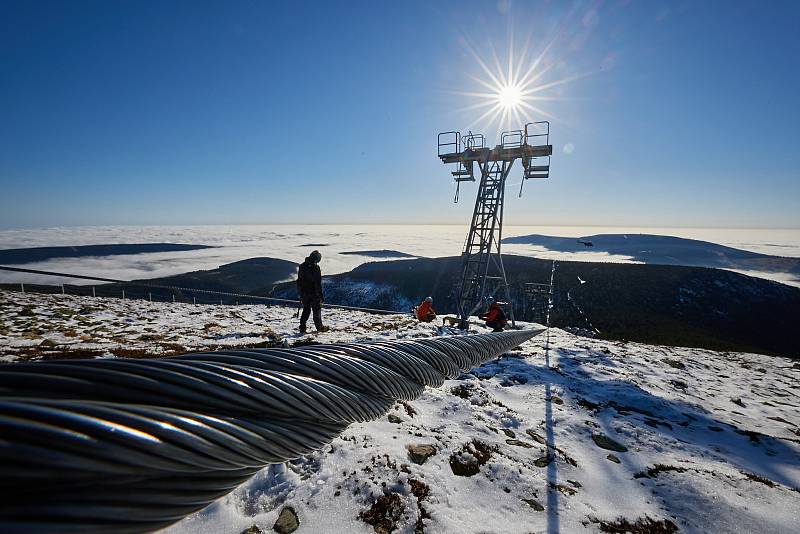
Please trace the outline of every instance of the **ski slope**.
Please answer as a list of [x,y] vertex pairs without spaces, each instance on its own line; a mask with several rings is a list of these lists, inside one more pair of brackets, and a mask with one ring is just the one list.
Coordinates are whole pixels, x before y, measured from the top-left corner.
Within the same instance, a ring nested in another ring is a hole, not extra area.
[[[586,339],[552,328],[548,341],[543,334],[497,361],[483,365],[410,403],[396,405],[384,420],[352,426],[323,450],[286,464],[271,466],[213,505],[167,529],[163,533],[239,533],[255,525],[258,530],[269,532],[281,511],[290,506],[299,518],[298,532],[447,532],[458,533],[591,532],[628,530],[670,532],[795,532],[800,510],[800,364],[784,358]],[[380,316],[340,310],[324,311],[330,333],[302,336],[297,335],[295,309],[259,306],[206,306],[67,296],[37,295],[0,291],[0,358],[6,362],[67,354],[124,355],[141,357],[221,347],[251,346],[263,343],[329,342],[438,335],[436,326],[417,323],[407,316]],[[420,465],[411,460],[409,446],[430,445],[435,452]]]

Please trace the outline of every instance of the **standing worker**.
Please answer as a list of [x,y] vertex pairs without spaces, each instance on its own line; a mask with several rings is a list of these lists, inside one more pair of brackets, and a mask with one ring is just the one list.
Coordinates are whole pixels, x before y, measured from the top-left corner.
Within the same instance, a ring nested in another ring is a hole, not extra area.
[[422,322],[431,322],[436,319],[436,314],[432,307],[432,303],[433,301],[432,297],[429,296],[425,298],[415,310],[415,314],[417,319]]
[[312,311],[314,324],[318,332],[325,332],[330,329],[322,324],[321,311],[321,306],[324,300],[322,290],[321,271],[318,265],[322,257],[320,251],[314,250],[304,261],[298,268],[297,288],[299,297],[303,307],[302,313],[300,319],[299,331],[305,334],[307,330],[306,326],[308,318]]

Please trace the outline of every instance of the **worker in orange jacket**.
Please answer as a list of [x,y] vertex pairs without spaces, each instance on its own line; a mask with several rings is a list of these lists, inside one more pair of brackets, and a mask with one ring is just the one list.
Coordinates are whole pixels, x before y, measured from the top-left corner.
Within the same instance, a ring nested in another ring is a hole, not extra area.
[[486,312],[478,316],[485,321],[487,327],[493,328],[493,332],[502,332],[507,323],[507,320],[505,314],[496,301],[491,296],[486,300],[489,302],[489,306]]
[[418,320],[422,322],[431,322],[436,319],[436,314],[432,306],[433,298],[429,296],[425,298],[415,310],[415,315]]

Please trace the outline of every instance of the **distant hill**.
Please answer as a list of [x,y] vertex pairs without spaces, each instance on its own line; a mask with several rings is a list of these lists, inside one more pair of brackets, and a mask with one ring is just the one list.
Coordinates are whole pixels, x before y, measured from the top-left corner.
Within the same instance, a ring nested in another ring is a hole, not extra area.
[[[557,266],[552,324],[561,327],[597,328],[601,338],[659,344],[700,347],[718,350],[737,350],[800,357],[800,339],[795,333],[797,319],[800,315],[800,289],[724,270],[681,266],[558,261]],[[428,295],[433,296],[435,308],[440,312],[455,312],[453,289],[461,267],[460,257],[366,263],[347,273],[324,278],[326,302],[395,310],[408,310]],[[503,259],[514,298],[513,305],[518,318],[526,318],[520,289],[523,282],[549,282],[552,261],[504,254]],[[278,284],[272,294],[278,297],[293,298],[297,295],[293,284]]]
[[501,241],[506,244],[526,244],[540,246],[552,251],[567,252],[605,252],[611,254],[628,256],[636,261],[651,264],[697,266],[755,271],[791,273],[800,281],[800,258],[774,256],[738,249],[704,241],[668,236],[640,234],[603,234],[574,238],[559,237],[534,234],[525,236],[509,237]]
[[257,257],[226,264],[212,270],[201,270],[173,276],[145,280],[145,282],[162,285],[170,285],[196,289],[242,293],[247,294],[268,294],[274,284],[295,277],[298,267],[297,263],[279,259],[264,257]]
[[0,250],[0,264],[11,265],[38,262],[59,258],[74,258],[96,256],[126,255],[146,253],[186,251],[205,249],[214,247],[202,245],[165,243],[147,243],[143,244],[114,244],[46,247],[8,249]]
[[368,257],[383,258],[413,258],[418,256],[394,250],[383,249],[381,250],[347,251],[338,253],[344,255],[356,255]]

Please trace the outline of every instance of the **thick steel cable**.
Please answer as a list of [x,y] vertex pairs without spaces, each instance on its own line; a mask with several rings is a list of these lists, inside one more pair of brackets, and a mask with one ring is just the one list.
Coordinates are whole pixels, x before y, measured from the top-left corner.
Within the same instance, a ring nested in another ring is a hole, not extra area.
[[543,330],[528,330],[468,336],[310,346],[284,349],[233,350],[176,356],[154,360],[104,359],[17,363],[0,366],[0,530],[4,532],[148,532],[175,522],[226,494],[268,464],[288,461],[323,447],[353,422],[369,421],[383,416],[397,400],[414,400],[428,386],[437,387],[462,372],[505,353]]

